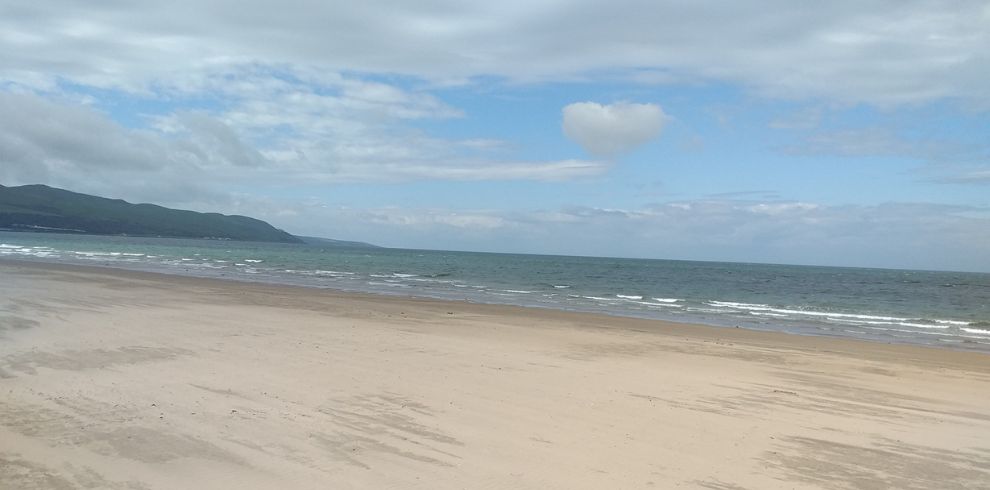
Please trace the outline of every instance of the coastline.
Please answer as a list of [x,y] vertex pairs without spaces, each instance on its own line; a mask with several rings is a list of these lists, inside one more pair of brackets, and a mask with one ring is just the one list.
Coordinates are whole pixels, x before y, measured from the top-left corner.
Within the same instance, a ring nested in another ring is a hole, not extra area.
[[461,487],[570,488],[844,488],[851,487],[960,488],[990,479],[990,357],[980,352],[690,324],[523,307],[380,295],[62,264],[0,260],[0,394],[0,483],[16,488],[268,488],[279,485],[295,488],[457,488]]
[[0,246],[0,258],[99,266],[186,276],[302,286],[394,296],[410,296],[490,304],[503,304],[716,326],[941,347],[990,353],[990,298],[986,297],[990,274],[728,263],[548,256],[432,251],[343,249],[329,253],[318,247],[218,244],[201,240],[151,239],[118,240],[113,237],[73,237],[54,234],[51,239],[28,241],[5,236]]
[[574,321],[577,325],[586,325],[588,319],[595,319],[602,325],[676,335],[698,335],[706,338],[756,342],[765,341],[774,346],[791,345],[804,349],[806,343],[799,340],[792,343],[786,340],[791,337],[821,339],[821,349],[834,350],[851,353],[857,351],[863,342],[877,347],[877,354],[889,350],[879,346],[891,346],[891,357],[902,355],[898,348],[904,347],[911,351],[922,349],[913,355],[926,359],[935,360],[941,355],[928,356],[923,353],[932,350],[962,353],[988,357],[990,352],[963,347],[955,344],[923,344],[883,341],[873,339],[748,327],[715,323],[683,322],[603,312],[595,312],[560,308],[552,306],[536,306],[442,298],[394,292],[367,292],[315,286],[268,282],[233,276],[225,277],[209,277],[163,271],[141,270],[110,265],[78,264],[39,260],[25,260],[3,257],[0,261],[0,268],[21,266],[54,271],[75,271],[85,273],[115,275],[137,279],[173,281],[179,284],[200,284],[217,286],[232,285],[254,288],[257,292],[292,291],[299,293],[311,293],[337,299],[361,300],[370,302],[409,301],[415,303],[434,304],[436,308],[457,307],[477,308],[487,313],[558,317]]

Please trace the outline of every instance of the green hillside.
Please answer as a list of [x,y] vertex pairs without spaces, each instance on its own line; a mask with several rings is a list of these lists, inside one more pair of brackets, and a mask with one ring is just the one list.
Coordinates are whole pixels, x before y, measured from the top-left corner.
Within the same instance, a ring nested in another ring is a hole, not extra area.
[[46,231],[90,234],[224,239],[270,242],[301,243],[300,239],[263,221],[243,216],[232,216],[171,209],[151,204],[134,204],[118,199],[110,199],[63,190],[42,185],[7,187],[0,185],[0,228],[29,231]]

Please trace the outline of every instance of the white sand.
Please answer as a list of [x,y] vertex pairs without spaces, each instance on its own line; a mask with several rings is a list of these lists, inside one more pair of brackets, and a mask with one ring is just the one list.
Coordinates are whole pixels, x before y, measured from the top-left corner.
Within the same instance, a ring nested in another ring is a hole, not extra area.
[[109,270],[0,262],[0,489],[118,488],[122,489],[559,488],[697,488],[722,490],[792,488],[862,488],[939,489],[990,488],[990,355],[517,308],[343,294],[317,290],[232,283]]

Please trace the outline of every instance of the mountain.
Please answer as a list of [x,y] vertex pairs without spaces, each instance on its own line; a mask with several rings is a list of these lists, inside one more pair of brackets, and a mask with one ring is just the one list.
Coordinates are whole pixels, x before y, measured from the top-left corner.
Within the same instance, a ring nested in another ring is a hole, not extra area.
[[0,228],[19,231],[41,231],[114,235],[225,239],[248,241],[294,243],[304,243],[300,238],[278,229],[263,221],[243,216],[206,213],[171,209],[151,204],[134,204],[118,199],[111,199],[68,191],[43,185],[30,185],[7,187],[0,185]]

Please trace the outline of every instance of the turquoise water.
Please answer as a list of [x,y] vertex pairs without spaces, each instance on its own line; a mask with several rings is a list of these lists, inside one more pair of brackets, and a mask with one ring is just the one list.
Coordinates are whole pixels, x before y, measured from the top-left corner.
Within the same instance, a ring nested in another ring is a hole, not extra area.
[[100,265],[139,270],[398,295],[406,295],[580,311],[816,335],[850,337],[889,342],[947,346],[990,352],[990,274],[732,263],[500,254],[391,249],[329,248],[320,246],[199,240],[67,235],[0,232],[0,256],[25,260]]

